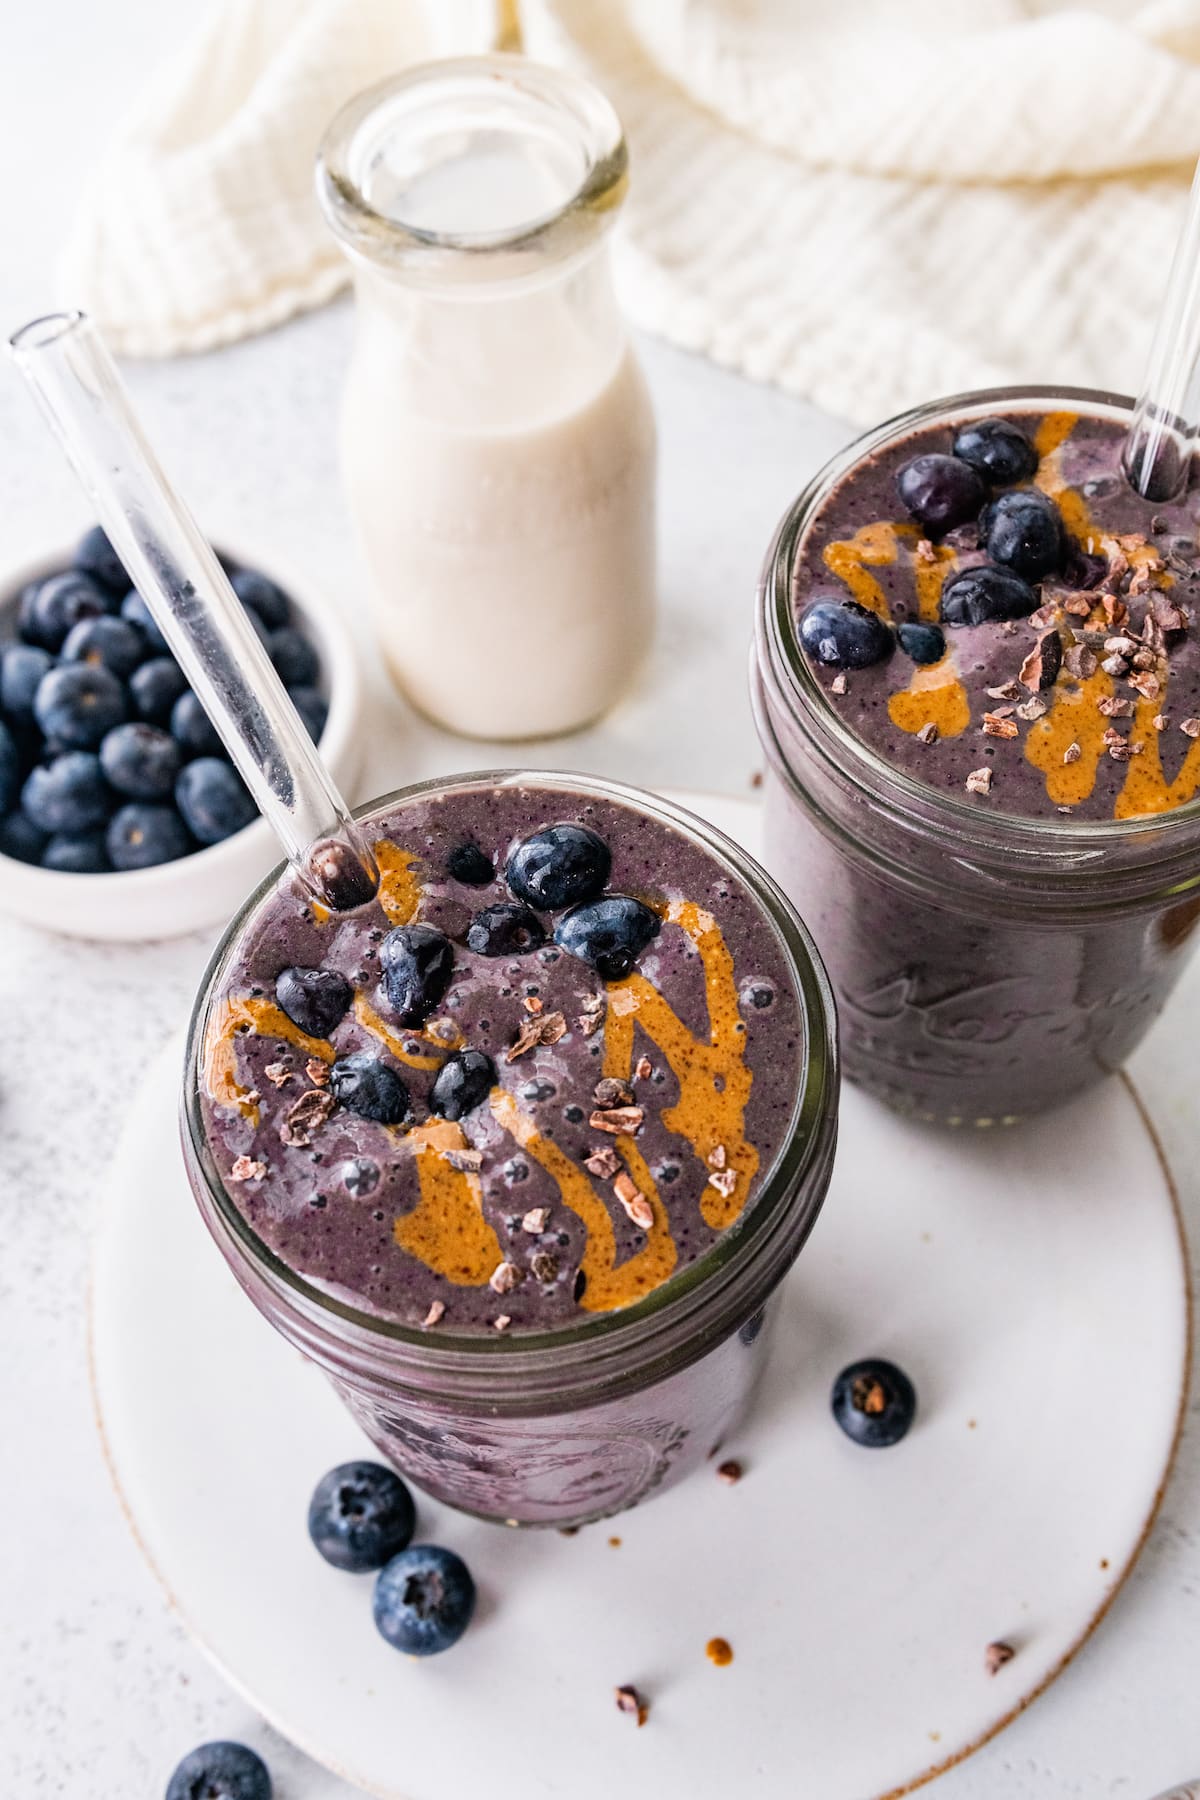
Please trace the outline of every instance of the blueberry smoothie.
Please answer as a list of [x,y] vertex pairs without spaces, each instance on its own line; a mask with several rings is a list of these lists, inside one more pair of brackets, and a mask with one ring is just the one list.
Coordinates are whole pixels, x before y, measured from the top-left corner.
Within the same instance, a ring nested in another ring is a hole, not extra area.
[[759,620],[755,694],[768,763],[769,859],[812,925],[839,992],[847,1071],[903,1110],[946,1123],[1008,1123],[1078,1091],[1125,1061],[1176,978],[1197,917],[1200,873],[1200,560],[1195,487],[1170,504],[1146,502],[1123,475],[1126,404],[1100,395],[980,395],[922,410],[878,431],[818,480],[787,517],[768,567]]
[[411,791],[371,815],[368,832],[383,876],[377,901],[348,914],[325,916],[284,876],[253,904],[217,962],[193,1038],[196,1085],[189,1108],[197,1197],[241,1280],[275,1323],[329,1369],[372,1437],[399,1466],[456,1504],[508,1520],[565,1523],[627,1505],[704,1458],[746,1400],[760,1354],[756,1317],[814,1217],[828,1172],[836,1084],[819,971],[785,902],[743,858],[662,808],[614,790],[537,776],[470,780]]

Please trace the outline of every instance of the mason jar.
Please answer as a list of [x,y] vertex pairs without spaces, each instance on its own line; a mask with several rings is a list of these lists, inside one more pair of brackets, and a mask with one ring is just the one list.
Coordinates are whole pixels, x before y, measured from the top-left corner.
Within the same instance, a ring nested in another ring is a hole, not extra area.
[[794,989],[799,1025],[796,1082],[779,1147],[747,1209],[700,1255],[642,1298],[613,1311],[582,1313],[557,1327],[508,1333],[457,1331],[449,1315],[431,1332],[358,1308],[281,1261],[233,1202],[219,1173],[207,1136],[202,1091],[206,1037],[213,1005],[242,939],[274,892],[279,870],[245,903],[216,950],[191,1017],[182,1101],[182,1134],[187,1171],[202,1215],[240,1285],[267,1320],[327,1375],[370,1439],[390,1462],[440,1500],[481,1517],[527,1525],[573,1526],[636,1504],[702,1466],[742,1418],[764,1364],[773,1298],[814,1224],[829,1182],[835,1146],[839,1076],[832,996],[812,939],[781,891],[739,847],[683,810],[635,789],[577,776],[494,772],[408,788],[359,810],[367,821],[411,799],[504,783],[560,787],[566,801],[597,796],[622,803],[686,836],[740,883],[757,907]]
[[765,764],[765,859],[809,925],[834,983],[846,1074],[896,1110],[951,1127],[1009,1125],[1084,1090],[1122,1066],[1163,1006],[1191,950],[1200,907],[1200,800],[1152,815],[1108,820],[1022,817],[922,783],[877,755],[837,716],[800,647],[791,583],[807,534],[834,487],[860,461],[920,429],[1012,410],[1084,412],[1126,424],[1132,401],[1109,393],[1038,386],[970,393],[921,406],[859,437],[820,471],[790,506],[768,551],[758,594],[750,687]]
[[355,341],[342,399],[341,462],[346,496],[365,559],[381,652],[398,686],[422,712],[456,732],[508,740],[573,730],[605,712],[631,684],[652,636],[655,612],[655,425],[648,392],[613,291],[608,238],[628,187],[627,153],[619,121],[605,97],[583,80],[510,55],[445,61],[412,69],[351,101],[335,119],[320,150],[318,197],[353,270],[357,301]]

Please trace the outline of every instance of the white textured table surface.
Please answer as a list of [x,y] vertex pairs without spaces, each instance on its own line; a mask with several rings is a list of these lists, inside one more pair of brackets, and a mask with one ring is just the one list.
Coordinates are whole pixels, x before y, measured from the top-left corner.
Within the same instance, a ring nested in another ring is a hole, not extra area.
[[[0,1502],[0,1794],[156,1800],[178,1755],[202,1738],[234,1734],[262,1747],[275,1773],[279,1800],[349,1800],[349,1790],[268,1733],[183,1637],[140,1560],[110,1492],[92,1425],[84,1354],[88,1249],[99,1186],[128,1098],[156,1048],[183,1018],[208,947],[198,938],[128,949],[69,942],[0,922],[0,1428],[5,1474]],[[625,705],[591,732],[535,751],[534,758],[658,785],[745,791],[758,758],[743,685],[754,574],[775,520],[802,478],[847,435],[840,424],[658,346],[644,346],[662,430],[663,619],[655,658]],[[1181,1458],[1148,1549],[1101,1631],[1033,1711],[930,1791],[947,1800],[1049,1800],[1077,1794],[1142,1800],[1200,1768],[1200,1406],[1193,1400]],[[351,319],[345,304],[218,356],[134,370],[133,385],[151,431],[200,517],[219,518],[246,540],[282,543],[358,619],[362,588],[349,546],[332,455],[332,420]],[[193,16],[182,0],[62,0],[54,7],[12,9],[0,71],[0,156],[9,175],[0,204],[0,325],[6,331],[56,300],[49,280],[56,236],[92,144]],[[39,550],[82,521],[79,498],[14,378],[0,370],[0,562]],[[1200,1129],[1194,1092],[1200,966],[1194,968],[1135,1065],[1178,1176],[1195,1243],[1200,1244]],[[373,696],[371,786],[483,764],[490,752],[416,723],[379,685]],[[820,1771],[805,1771],[793,1791],[821,1800]]]

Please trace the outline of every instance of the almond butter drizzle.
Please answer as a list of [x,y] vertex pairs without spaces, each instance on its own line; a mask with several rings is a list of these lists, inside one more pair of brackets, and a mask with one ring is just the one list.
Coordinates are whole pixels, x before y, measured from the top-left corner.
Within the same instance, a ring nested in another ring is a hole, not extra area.
[[432,1120],[410,1131],[404,1143],[413,1150],[418,1175],[419,1199],[412,1211],[396,1218],[393,1229],[396,1242],[404,1251],[455,1286],[484,1286],[505,1255],[498,1237],[482,1213],[482,1186],[477,1174],[456,1168],[445,1153],[469,1148],[462,1126],[445,1120]]
[[[433,1039],[426,1031],[415,1028],[399,1033],[378,1015],[361,993],[356,993],[354,1003],[354,1015],[359,1024],[379,1041],[397,1061],[419,1070],[437,1070],[450,1052],[462,1047],[463,1040],[457,1029],[452,1037]],[[416,1040],[428,1042],[435,1054],[428,1054],[410,1051],[405,1045]]]
[[390,840],[380,840],[371,845],[380,873],[378,902],[392,926],[407,925],[417,912],[422,892],[418,859]]
[[236,1109],[257,1128],[261,1111],[237,1080],[236,1045],[240,1027],[246,1027],[257,1035],[283,1040],[309,1056],[331,1064],[337,1054],[330,1042],[309,1036],[293,1023],[272,1000],[248,996],[229,996],[212,1006],[206,1025],[202,1055],[202,1079],[213,1103]]

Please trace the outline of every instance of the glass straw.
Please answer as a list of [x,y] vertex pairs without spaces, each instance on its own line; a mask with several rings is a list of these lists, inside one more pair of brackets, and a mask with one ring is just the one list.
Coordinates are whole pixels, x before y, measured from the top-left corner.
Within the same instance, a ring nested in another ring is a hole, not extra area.
[[1198,162],[1181,234],[1178,240],[1159,314],[1143,387],[1131,419],[1123,465],[1129,481],[1145,499],[1163,503],[1179,497],[1188,482],[1194,437],[1200,420],[1200,166]]
[[10,349],[88,495],[105,531],[303,885],[314,899],[338,911],[364,903],[377,892],[379,876],[375,862],[215,554],[172,489],[137,421],[126,388],[98,331],[84,313],[46,315],[24,326],[10,340]]

